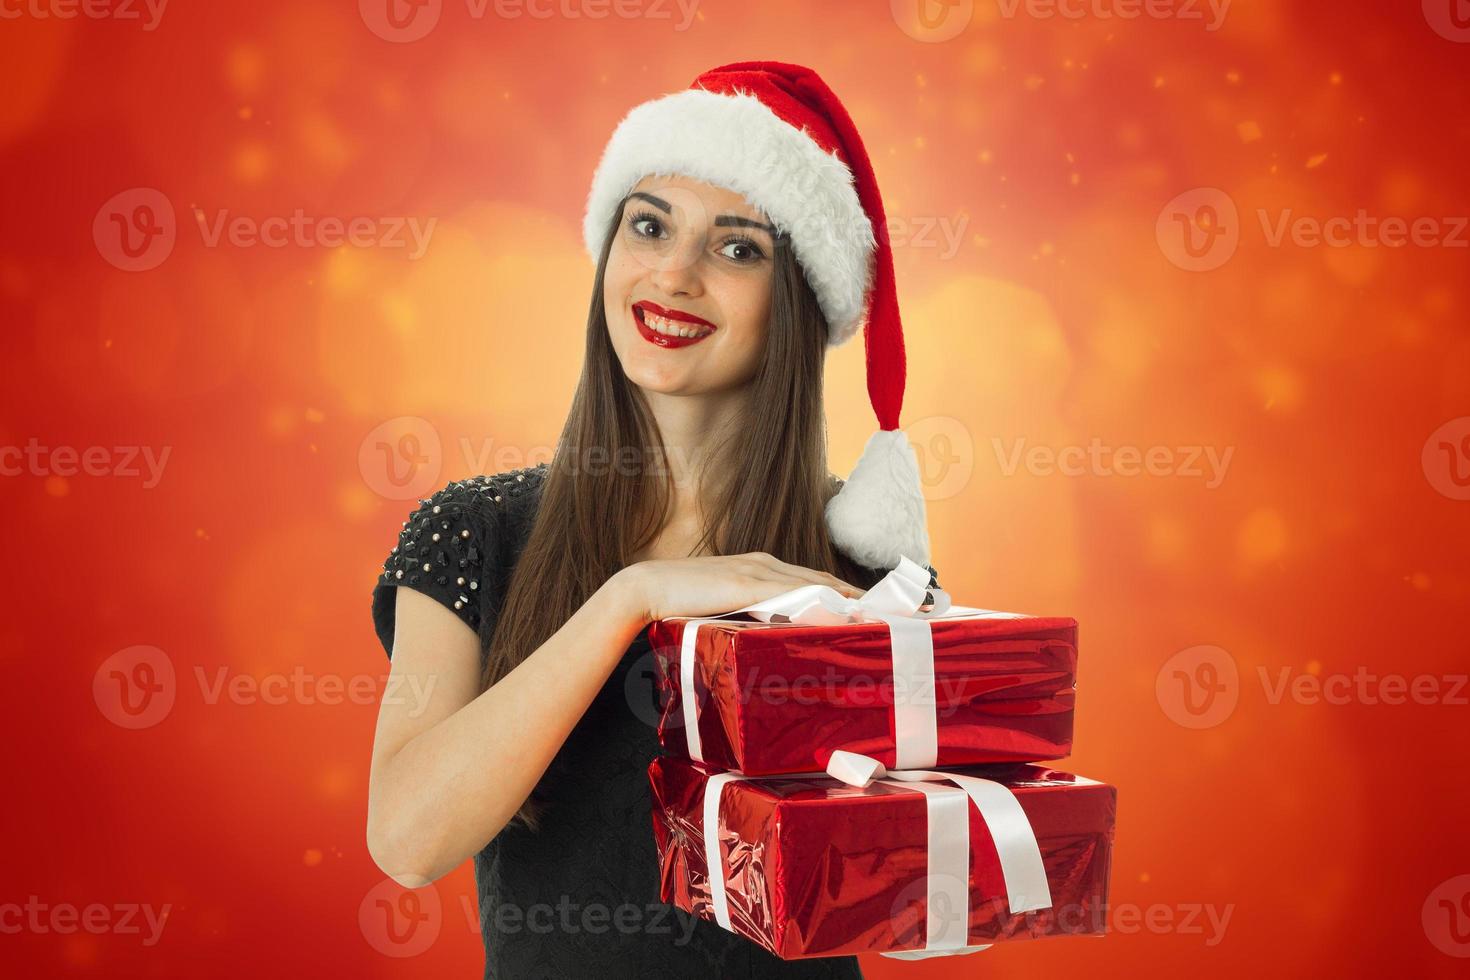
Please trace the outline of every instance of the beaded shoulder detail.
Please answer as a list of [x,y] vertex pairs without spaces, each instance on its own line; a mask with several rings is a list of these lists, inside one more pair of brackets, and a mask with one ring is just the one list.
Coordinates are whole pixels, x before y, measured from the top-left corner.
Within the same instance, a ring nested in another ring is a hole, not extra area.
[[398,540],[383,565],[380,581],[384,584],[405,584],[431,591],[434,586],[450,590],[444,601],[457,611],[472,607],[465,589],[478,592],[480,575],[486,561],[485,549],[494,543],[483,539],[487,526],[478,514],[494,515],[497,509],[538,489],[547,467],[543,464],[490,475],[480,475],[451,483],[418,502],[419,506],[403,521]]
[[453,501],[465,503],[476,501],[484,505],[499,505],[537,489],[549,470],[548,463],[534,465],[488,475],[478,475],[450,483],[427,499],[418,502],[424,505],[442,504]]

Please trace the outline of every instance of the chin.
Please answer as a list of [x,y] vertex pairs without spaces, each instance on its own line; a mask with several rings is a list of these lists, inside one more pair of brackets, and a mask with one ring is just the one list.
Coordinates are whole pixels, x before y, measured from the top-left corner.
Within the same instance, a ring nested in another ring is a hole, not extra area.
[[634,366],[632,370],[625,370],[625,374],[629,381],[646,392],[667,395],[683,395],[693,393],[684,375],[673,376],[666,372],[638,368]]

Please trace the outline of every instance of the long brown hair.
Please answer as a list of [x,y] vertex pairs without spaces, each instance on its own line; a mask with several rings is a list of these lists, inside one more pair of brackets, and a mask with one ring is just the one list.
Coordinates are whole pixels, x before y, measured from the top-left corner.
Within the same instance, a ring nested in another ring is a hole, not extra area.
[[[572,406],[545,475],[535,520],[512,574],[495,626],[482,680],[485,688],[502,678],[557,631],[602,584],[656,537],[668,518],[674,495],[673,475],[653,417],[636,386],[627,379],[611,345],[603,298],[604,273],[624,208],[616,208],[597,266],[587,324],[584,363]],[[855,563],[831,545],[824,518],[824,505],[836,488],[828,471],[822,383],[828,325],[786,238],[776,238],[768,340],[742,416],[716,435],[702,486],[701,513],[715,517],[706,523],[695,553],[730,555],[762,550],[786,562],[826,571],[863,588],[873,584],[874,572]],[[534,830],[541,805],[532,794],[515,817]]]

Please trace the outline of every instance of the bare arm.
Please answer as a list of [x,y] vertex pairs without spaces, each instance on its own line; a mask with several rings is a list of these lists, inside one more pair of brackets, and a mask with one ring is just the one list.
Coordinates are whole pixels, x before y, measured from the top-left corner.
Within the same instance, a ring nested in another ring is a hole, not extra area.
[[393,696],[380,706],[372,756],[367,833],[369,851],[380,868],[402,886],[419,887],[441,877],[482,848],[506,825],[530,793],[623,654],[645,624],[624,576],[614,575],[541,647],[489,689],[479,694],[480,655],[478,638],[464,623],[432,599],[409,588],[397,588],[395,633],[390,673]]
[[744,555],[649,561],[630,565],[609,578],[556,633],[489,689],[479,693],[480,643],[472,630],[436,601],[408,587],[398,587],[391,671],[393,699],[385,694],[375,736],[369,789],[368,848],[378,866],[402,886],[419,887],[448,873],[494,838],[527,798],[636,635],[651,619],[715,614],[754,603],[802,585],[820,582],[852,596],[862,591],[829,575],[780,561],[763,552]]

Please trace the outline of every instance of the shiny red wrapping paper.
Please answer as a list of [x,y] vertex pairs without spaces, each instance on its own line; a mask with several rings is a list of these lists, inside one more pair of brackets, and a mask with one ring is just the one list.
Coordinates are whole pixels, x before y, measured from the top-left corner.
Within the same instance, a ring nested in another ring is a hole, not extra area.
[[[733,620],[700,624],[695,682],[702,761],[714,767],[754,775],[823,771],[832,751],[842,749],[870,756],[896,768],[893,707],[895,695],[888,625],[879,621],[826,627]],[[932,620],[939,766],[1059,759],[1070,754],[1073,729],[1078,626],[1074,619],[1057,617]],[[667,754],[690,758],[684,725],[679,660],[686,620],[655,621],[649,632],[663,704],[658,734]]]
[[[927,811],[923,795],[878,782],[859,789],[824,776],[732,781],[722,789],[719,830],[732,929],[785,959],[922,949],[926,939]],[[1001,781],[1014,792],[1038,839],[1052,897],[1051,908],[1011,915],[1005,885],[991,837],[978,811],[970,807],[969,943],[973,945],[1054,935],[1104,933],[1117,796],[1115,788],[1041,766],[1012,764],[967,769],[967,773]],[[650,764],[655,840],[660,857],[661,899],[704,918],[714,920],[704,843],[703,796],[709,770],[683,760],[661,757]]]

